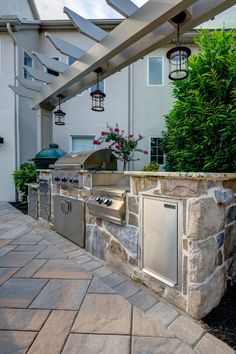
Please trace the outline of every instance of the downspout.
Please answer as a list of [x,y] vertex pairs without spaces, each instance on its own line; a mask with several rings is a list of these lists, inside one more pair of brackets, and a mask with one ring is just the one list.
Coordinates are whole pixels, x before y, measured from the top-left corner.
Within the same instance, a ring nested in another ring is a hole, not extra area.
[[[134,91],[133,70],[134,72],[133,64],[130,64],[128,67],[128,135],[133,134],[134,132]],[[128,170],[133,170],[133,162],[129,162],[128,168],[130,169]]]
[[[19,129],[20,131],[19,124],[19,108],[18,110],[19,104],[19,100],[18,96],[14,93],[14,125],[15,145],[15,169],[19,169],[20,167],[20,141],[19,136],[20,138]],[[18,73],[18,51],[17,42],[12,30],[10,23],[7,23],[7,30],[13,41],[14,47],[14,84],[16,87],[16,77]],[[18,190],[15,190],[15,197],[18,202],[19,199],[19,195]]]

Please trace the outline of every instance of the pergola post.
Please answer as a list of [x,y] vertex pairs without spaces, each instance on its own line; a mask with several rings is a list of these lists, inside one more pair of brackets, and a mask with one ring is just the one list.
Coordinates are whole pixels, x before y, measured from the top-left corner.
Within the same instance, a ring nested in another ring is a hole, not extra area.
[[51,107],[39,105],[37,108],[37,150],[39,151],[44,148],[48,147],[51,142],[52,144],[53,136],[53,108]]

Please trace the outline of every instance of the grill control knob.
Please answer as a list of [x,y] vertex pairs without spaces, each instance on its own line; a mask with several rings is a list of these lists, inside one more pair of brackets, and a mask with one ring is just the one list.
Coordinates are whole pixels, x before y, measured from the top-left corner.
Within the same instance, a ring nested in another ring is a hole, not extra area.
[[101,204],[102,202],[102,198],[100,197],[98,197],[95,199],[98,204]]
[[61,181],[60,180],[60,177],[57,176],[53,179],[57,182]]
[[104,199],[103,203],[107,206],[110,206],[112,204],[112,200],[108,199],[110,198],[105,198],[107,199]]
[[67,182],[67,178],[64,177],[60,180],[63,182]]

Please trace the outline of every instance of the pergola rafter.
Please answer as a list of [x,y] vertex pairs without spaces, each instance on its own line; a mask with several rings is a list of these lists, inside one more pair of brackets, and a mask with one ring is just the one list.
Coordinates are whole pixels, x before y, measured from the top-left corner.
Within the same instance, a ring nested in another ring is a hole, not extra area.
[[[96,80],[96,75],[94,72],[99,66],[103,70],[100,76],[101,79],[108,77],[118,71],[160,47],[170,42],[176,35],[176,28],[170,20],[184,10],[187,14],[186,20],[181,25],[181,32],[185,32],[191,29],[235,4],[235,0],[169,0],[165,1],[159,0],[150,0],[139,9],[131,0],[106,0],[107,3],[127,18],[122,22],[112,31],[108,33],[69,9],[65,8],[64,10],[72,21],[77,29],[87,36],[97,41],[94,45],[84,52],[78,47],[66,42],[55,36],[48,34],[46,36],[60,52],[77,59],[75,63],[70,66],[48,57],[41,53],[33,53],[42,64],[48,68],[62,74],[56,77],[45,72],[24,66],[25,69],[37,80],[47,83],[39,92],[35,94],[36,89],[29,94],[30,87],[19,80],[21,87],[10,86],[16,93],[25,97],[32,98],[30,104],[30,108],[36,108],[41,105],[52,107],[56,106],[58,101],[58,95],[63,95],[63,101],[67,100],[91,86]],[[17,41],[10,28],[7,28],[14,41]]]

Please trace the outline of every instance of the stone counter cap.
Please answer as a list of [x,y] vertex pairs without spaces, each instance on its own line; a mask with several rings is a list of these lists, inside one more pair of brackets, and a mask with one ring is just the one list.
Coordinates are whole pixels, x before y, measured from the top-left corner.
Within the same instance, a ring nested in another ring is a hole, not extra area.
[[236,179],[236,173],[211,173],[191,172],[152,172],[132,171],[127,171],[123,173],[132,177],[146,177],[167,178],[173,178],[194,179],[198,179],[203,180],[201,179],[210,180],[229,180]]

